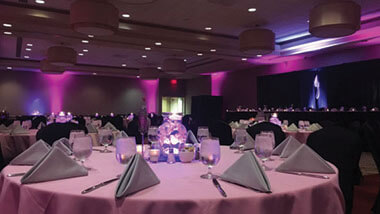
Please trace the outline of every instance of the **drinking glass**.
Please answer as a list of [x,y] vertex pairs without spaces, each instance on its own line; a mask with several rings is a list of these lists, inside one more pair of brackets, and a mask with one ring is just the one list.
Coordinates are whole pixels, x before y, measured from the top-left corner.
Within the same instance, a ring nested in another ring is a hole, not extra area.
[[218,178],[218,176],[213,174],[212,173],[212,167],[218,163],[220,159],[220,146],[219,139],[215,138],[207,138],[209,139],[204,139],[201,143],[200,154],[202,163],[208,166],[208,170],[207,174],[204,174],[200,176],[201,178],[205,179],[209,179]]
[[298,125],[299,129],[303,130],[305,128],[305,124],[304,121],[300,120],[298,123]]
[[78,137],[74,139],[73,144],[73,156],[83,164],[81,165],[87,169],[90,169],[84,166],[84,162],[92,153],[92,142],[91,137],[87,136],[85,137]]
[[104,150],[100,151],[103,153],[109,153],[113,151],[108,150],[108,146],[111,144],[112,144],[114,136],[113,135],[112,130],[106,129],[101,129],[98,131],[99,137],[99,142],[104,146]]
[[148,135],[148,140],[152,143],[157,142],[158,139],[157,135],[158,129],[158,127],[152,126],[150,128],[149,126]]
[[244,144],[245,144],[247,139],[246,138],[246,133],[247,133],[245,129],[237,129],[235,133],[235,141],[238,146],[238,151],[234,152],[237,153],[244,153]]
[[120,138],[116,140],[116,157],[117,161],[121,164],[127,164],[130,159],[135,153],[136,155],[136,142],[135,137],[129,137],[125,138]]
[[269,159],[273,151],[274,145],[272,139],[268,135],[264,135],[260,134],[255,136],[255,154],[262,160],[263,164],[263,168],[269,170],[269,168],[264,165],[264,162]]
[[70,132],[69,139],[69,143],[72,149],[73,145],[74,139],[80,137],[85,137],[85,132],[82,130],[71,130]]
[[199,143],[201,143],[203,139],[208,138],[209,136],[209,132],[208,127],[204,127],[200,126],[202,127],[198,127],[197,136]]

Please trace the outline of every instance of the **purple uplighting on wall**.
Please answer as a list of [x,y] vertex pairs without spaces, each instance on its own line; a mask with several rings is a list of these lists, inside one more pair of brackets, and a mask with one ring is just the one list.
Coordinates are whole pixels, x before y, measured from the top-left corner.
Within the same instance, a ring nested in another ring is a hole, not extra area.
[[65,94],[64,93],[64,89],[66,84],[69,79],[70,75],[65,73],[60,75],[52,74],[44,74],[44,78],[46,79],[49,89],[50,110],[50,112],[59,112],[61,111],[63,106],[62,103],[63,98]]
[[157,112],[157,107],[158,91],[159,81],[158,79],[156,80],[140,80],[141,86],[143,90],[145,96],[147,108],[148,113],[149,112]]
[[221,72],[213,73],[211,75],[211,95],[214,96],[221,96],[222,94],[222,89],[223,83],[227,75],[227,72],[225,71]]

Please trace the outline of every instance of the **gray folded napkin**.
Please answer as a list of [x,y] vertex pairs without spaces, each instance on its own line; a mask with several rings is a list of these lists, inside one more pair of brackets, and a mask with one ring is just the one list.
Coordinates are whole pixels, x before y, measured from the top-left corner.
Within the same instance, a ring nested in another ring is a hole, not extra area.
[[309,131],[316,131],[322,128],[319,124],[315,123],[311,124],[307,129]]
[[112,123],[108,122],[107,122],[105,126],[103,128],[109,129],[113,131],[117,131],[118,130]]
[[86,127],[88,131],[88,133],[97,133],[97,129],[91,124],[87,124],[89,125],[86,125]]
[[223,180],[256,190],[263,192],[271,192],[271,187],[268,179],[264,171],[257,160],[254,154],[251,151],[247,152],[241,157],[219,177]]
[[12,135],[29,134],[29,131],[20,126],[16,126],[11,132]]
[[11,131],[12,130],[8,128],[3,124],[1,124],[0,127],[0,133],[10,133]]
[[49,152],[51,147],[47,143],[40,139],[26,150],[14,158],[10,163],[10,165],[33,165],[45,155]]
[[290,135],[289,139],[286,144],[283,150],[280,155],[281,158],[286,158],[288,157],[296,151],[302,144],[295,138],[291,136]]
[[116,190],[115,197],[118,198],[125,197],[139,191],[160,183],[160,181],[144,159],[142,157],[140,154],[135,154],[129,161],[127,165],[125,170],[121,176],[118,184]]
[[277,147],[275,147],[272,153],[272,155],[281,155],[281,154],[288,142],[290,138],[294,138],[291,136],[289,136],[283,140]]
[[187,136],[186,143],[190,143],[188,142],[195,144],[193,145],[198,145],[199,143],[193,132],[190,130],[187,132]]
[[246,141],[244,145],[242,146],[244,146],[244,150],[247,150],[254,149],[255,145],[255,142],[253,138],[247,133],[246,137]]
[[299,131],[298,130],[297,126],[293,123],[291,125],[287,127],[287,131],[295,132]]
[[46,126],[45,123],[41,122],[40,122],[37,128],[38,129],[40,129]]
[[121,131],[120,134],[121,138],[125,138],[130,137],[125,133],[127,132]]
[[[55,147],[59,149],[67,155],[69,155],[69,156],[73,154],[73,153],[70,147],[69,147],[64,143],[60,140],[58,140],[53,143],[53,147]],[[65,138],[60,138],[63,139],[67,139]]]
[[26,173],[21,179],[21,183],[24,184],[40,182],[56,180],[75,177],[83,176],[87,176],[88,174],[87,170],[82,166],[72,159],[63,153],[59,148],[53,148],[42,158],[28,171]]
[[286,161],[285,161],[276,168],[276,171],[283,172],[301,172],[322,173],[331,174],[335,173],[334,169],[320,156],[318,154],[305,144],[303,144],[290,156],[288,157]]

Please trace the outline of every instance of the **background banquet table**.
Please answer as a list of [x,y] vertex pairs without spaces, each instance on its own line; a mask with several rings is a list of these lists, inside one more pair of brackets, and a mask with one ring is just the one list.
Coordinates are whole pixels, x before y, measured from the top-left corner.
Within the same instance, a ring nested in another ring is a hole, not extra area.
[[36,135],[38,131],[37,129],[31,129],[28,134],[22,134],[12,135],[9,133],[0,133],[0,141],[1,151],[3,155],[4,160],[9,161],[28,148],[33,144],[36,142]]
[[[114,197],[117,181],[83,196],[80,192],[90,186],[94,185],[111,178],[122,172],[124,167],[116,161],[114,153],[101,153],[94,151],[87,164],[94,169],[89,172],[89,176],[24,185],[20,185],[20,177],[5,177],[6,174],[26,171],[31,167],[25,166],[8,166],[2,171],[0,179],[0,210],[6,214],[19,213],[37,214],[48,213],[61,214],[100,213],[104,214],[109,213],[163,213],[167,214],[174,213],[216,213],[221,214],[226,213],[272,213],[333,214],[344,213],[344,200],[338,185],[338,174],[332,174],[328,180],[280,173],[273,170],[266,172],[272,187],[273,193],[262,193],[226,182],[219,181],[228,195],[227,199],[221,196],[210,180],[200,179],[200,175],[206,173],[206,166],[197,161],[187,164],[180,163],[170,164],[165,163],[149,164],[161,181],[158,185],[149,188],[122,199],[116,201]],[[227,147],[222,147],[222,155],[220,163],[213,169],[216,174],[220,174],[242,155],[235,153]],[[270,167],[274,167],[283,162],[278,157],[266,164]]]
[[307,130],[295,131],[297,132],[283,130],[287,137],[290,136],[292,136],[301,142],[301,143],[306,144],[307,140],[307,139],[312,132],[313,134],[313,131],[305,131]]

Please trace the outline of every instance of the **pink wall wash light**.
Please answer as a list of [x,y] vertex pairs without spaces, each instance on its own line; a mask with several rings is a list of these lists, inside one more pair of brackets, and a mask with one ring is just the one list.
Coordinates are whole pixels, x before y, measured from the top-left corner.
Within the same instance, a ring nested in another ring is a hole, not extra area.
[[71,77],[67,74],[65,73],[60,75],[48,74],[44,74],[44,78],[46,79],[49,91],[50,109],[51,112],[59,112],[61,111],[63,106],[62,103],[63,98],[65,94],[64,95],[65,86],[68,81]]
[[216,73],[212,73],[211,76],[211,95],[214,96],[221,96],[222,94],[222,89],[223,83],[227,75],[227,72],[218,72]]
[[152,112],[157,112],[157,107],[158,91],[159,81],[158,79],[156,80],[140,80],[141,86],[146,99],[147,110],[149,113]]

